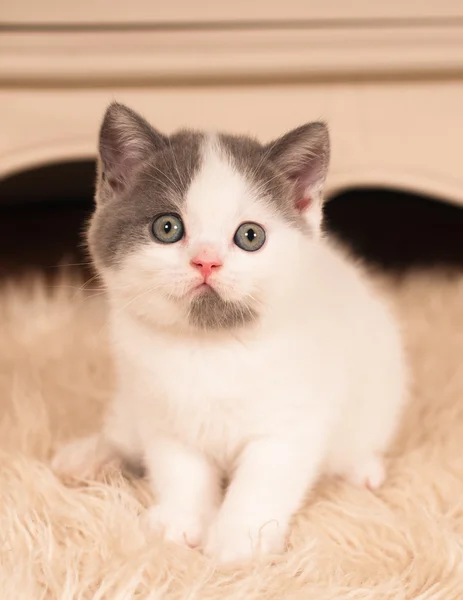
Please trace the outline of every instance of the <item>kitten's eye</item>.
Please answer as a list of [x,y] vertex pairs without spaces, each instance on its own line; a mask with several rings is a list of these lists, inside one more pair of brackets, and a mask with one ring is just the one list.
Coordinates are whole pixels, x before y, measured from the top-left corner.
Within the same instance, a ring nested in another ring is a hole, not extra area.
[[256,223],[251,222],[247,222],[240,225],[234,236],[234,243],[242,249],[248,252],[256,251],[262,247],[266,239],[265,231],[261,226]]
[[173,214],[164,214],[155,218],[152,225],[152,232],[157,241],[166,244],[177,243],[184,235],[184,226],[180,216]]

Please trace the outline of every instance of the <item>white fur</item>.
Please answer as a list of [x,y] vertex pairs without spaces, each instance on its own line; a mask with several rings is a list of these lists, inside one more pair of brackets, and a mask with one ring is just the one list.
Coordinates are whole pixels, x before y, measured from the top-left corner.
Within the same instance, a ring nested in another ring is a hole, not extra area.
[[[157,502],[148,515],[151,523],[173,541],[201,547],[219,562],[246,560],[259,551],[264,554],[283,551],[291,518],[322,472],[342,475],[357,484],[378,487],[384,478],[382,459],[397,429],[404,398],[404,361],[395,322],[354,264],[321,237],[308,236],[283,220],[224,156],[212,137],[204,147],[205,163],[191,184],[182,214],[187,232],[186,240],[171,245],[149,244],[127,257],[122,269],[104,273],[112,306],[111,320],[119,387],[105,426],[104,439],[127,454],[144,458]],[[248,301],[261,315],[254,325],[230,331],[196,332],[187,321],[189,297],[200,276],[189,264],[196,251],[206,245],[214,249],[224,266],[210,277],[223,298]],[[267,232],[267,242],[260,251],[248,254],[233,244],[233,234],[240,223],[249,220],[259,222]],[[55,460],[56,470],[76,469],[76,460],[59,453]],[[221,476],[231,477],[228,491],[222,501]]]

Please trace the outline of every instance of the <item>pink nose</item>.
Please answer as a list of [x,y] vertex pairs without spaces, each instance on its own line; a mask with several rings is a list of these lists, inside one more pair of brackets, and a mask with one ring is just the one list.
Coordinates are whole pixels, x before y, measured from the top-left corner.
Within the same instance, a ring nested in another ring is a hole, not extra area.
[[222,266],[222,262],[217,258],[202,256],[195,257],[191,261],[191,265],[199,271],[205,280],[210,276],[213,271],[218,269]]

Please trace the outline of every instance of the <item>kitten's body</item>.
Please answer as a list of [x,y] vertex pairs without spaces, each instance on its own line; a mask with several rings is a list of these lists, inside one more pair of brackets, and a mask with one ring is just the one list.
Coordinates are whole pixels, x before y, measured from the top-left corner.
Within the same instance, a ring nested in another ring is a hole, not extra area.
[[[114,345],[121,386],[127,371],[128,386],[131,391],[136,380],[141,380],[141,389],[132,395],[128,419],[147,425],[147,436],[151,437],[153,428],[169,431],[204,452],[221,466],[229,468],[246,443],[259,436],[284,434],[285,422],[289,421],[289,436],[300,427],[303,437],[308,437],[309,424],[304,419],[313,420],[314,413],[326,416],[333,434],[332,454],[341,463],[354,448],[355,438],[371,438],[364,452],[359,447],[359,458],[369,458],[373,444],[377,441],[379,453],[388,441],[384,422],[392,415],[391,391],[401,392],[401,370],[393,380],[387,358],[397,343],[393,323],[354,269],[323,243],[317,249],[318,265],[312,265],[311,278],[305,284],[299,280],[291,294],[294,300],[290,309],[282,303],[280,309],[254,326],[238,332],[219,332],[183,333],[147,327],[127,314],[115,312],[112,318]],[[365,426],[371,434],[357,430],[346,448],[333,426],[343,432],[349,420],[361,418],[360,410],[364,411]],[[315,275],[318,266],[326,270]]]
[[[282,177],[281,187],[274,192],[279,203],[281,194],[294,195],[295,212],[284,213],[269,200],[272,192],[250,180],[276,146],[261,150],[250,170],[243,169],[229,138],[201,137],[196,149],[199,159],[185,174],[177,163],[178,182],[190,181],[182,190],[180,212],[190,236],[169,248],[143,238],[133,250],[118,255],[116,266],[106,254],[104,214],[110,199],[98,209],[90,234],[90,243],[108,289],[111,308],[111,325],[119,388],[108,416],[103,436],[69,446],[54,462],[57,469],[81,474],[107,460],[115,450],[130,459],[144,460],[158,501],[150,514],[152,523],[173,540],[206,547],[205,551],[223,562],[245,559],[257,551],[268,553],[283,549],[290,519],[321,472],[337,473],[358,484],[377,487],[384,477],[382,457],[396,431],[404,397],[404,369],[400,341],[392,318],[367,284],[360,269],[318,234],[320,215],[319,195],[324,174],[310,147],[307,173],[293,177],[304,185],[285,188],[284,178],[294,161],[284,144],[273,160],[287,160],[264,178]],[[229,243],[234,230],[242,222],[262,223],[268,236],[262,249],[248,254]],[[212,289],[191,287],[197,275],[188,262],[201,248],[218,255],[220,268],[210,276]],[[225,500],[221,501],[221,477],[232,479]],[[124,215],[124,199],[116,198],[110,218],[117,220],[118,204]],[[131,113],[122,112],[124,132]],[[125,186],[134,195],[135,184]]]

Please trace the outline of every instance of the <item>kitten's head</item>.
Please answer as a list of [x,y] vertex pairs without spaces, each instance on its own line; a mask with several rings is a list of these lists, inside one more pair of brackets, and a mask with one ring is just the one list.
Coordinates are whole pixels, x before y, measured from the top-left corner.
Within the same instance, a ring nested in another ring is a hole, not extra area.
[[311,245],[320,235],[322,191],[329,159],[329,141],[327,129],[323,123],[310,123],[292,131],[270,144],[262,145],[251,138],[183,131],[169,137],[162,135],[137,114],[120,104],[112,104],[107,110],[100,132],[99,172],[96,198],[97,206],[89,232],[89,245],[96,264],[108,288],[111,297],[118,307],[158,325],[189,327],[206,330],[230,329],[252,324],[288,289],[289,282],[298,276],[298,266]]

